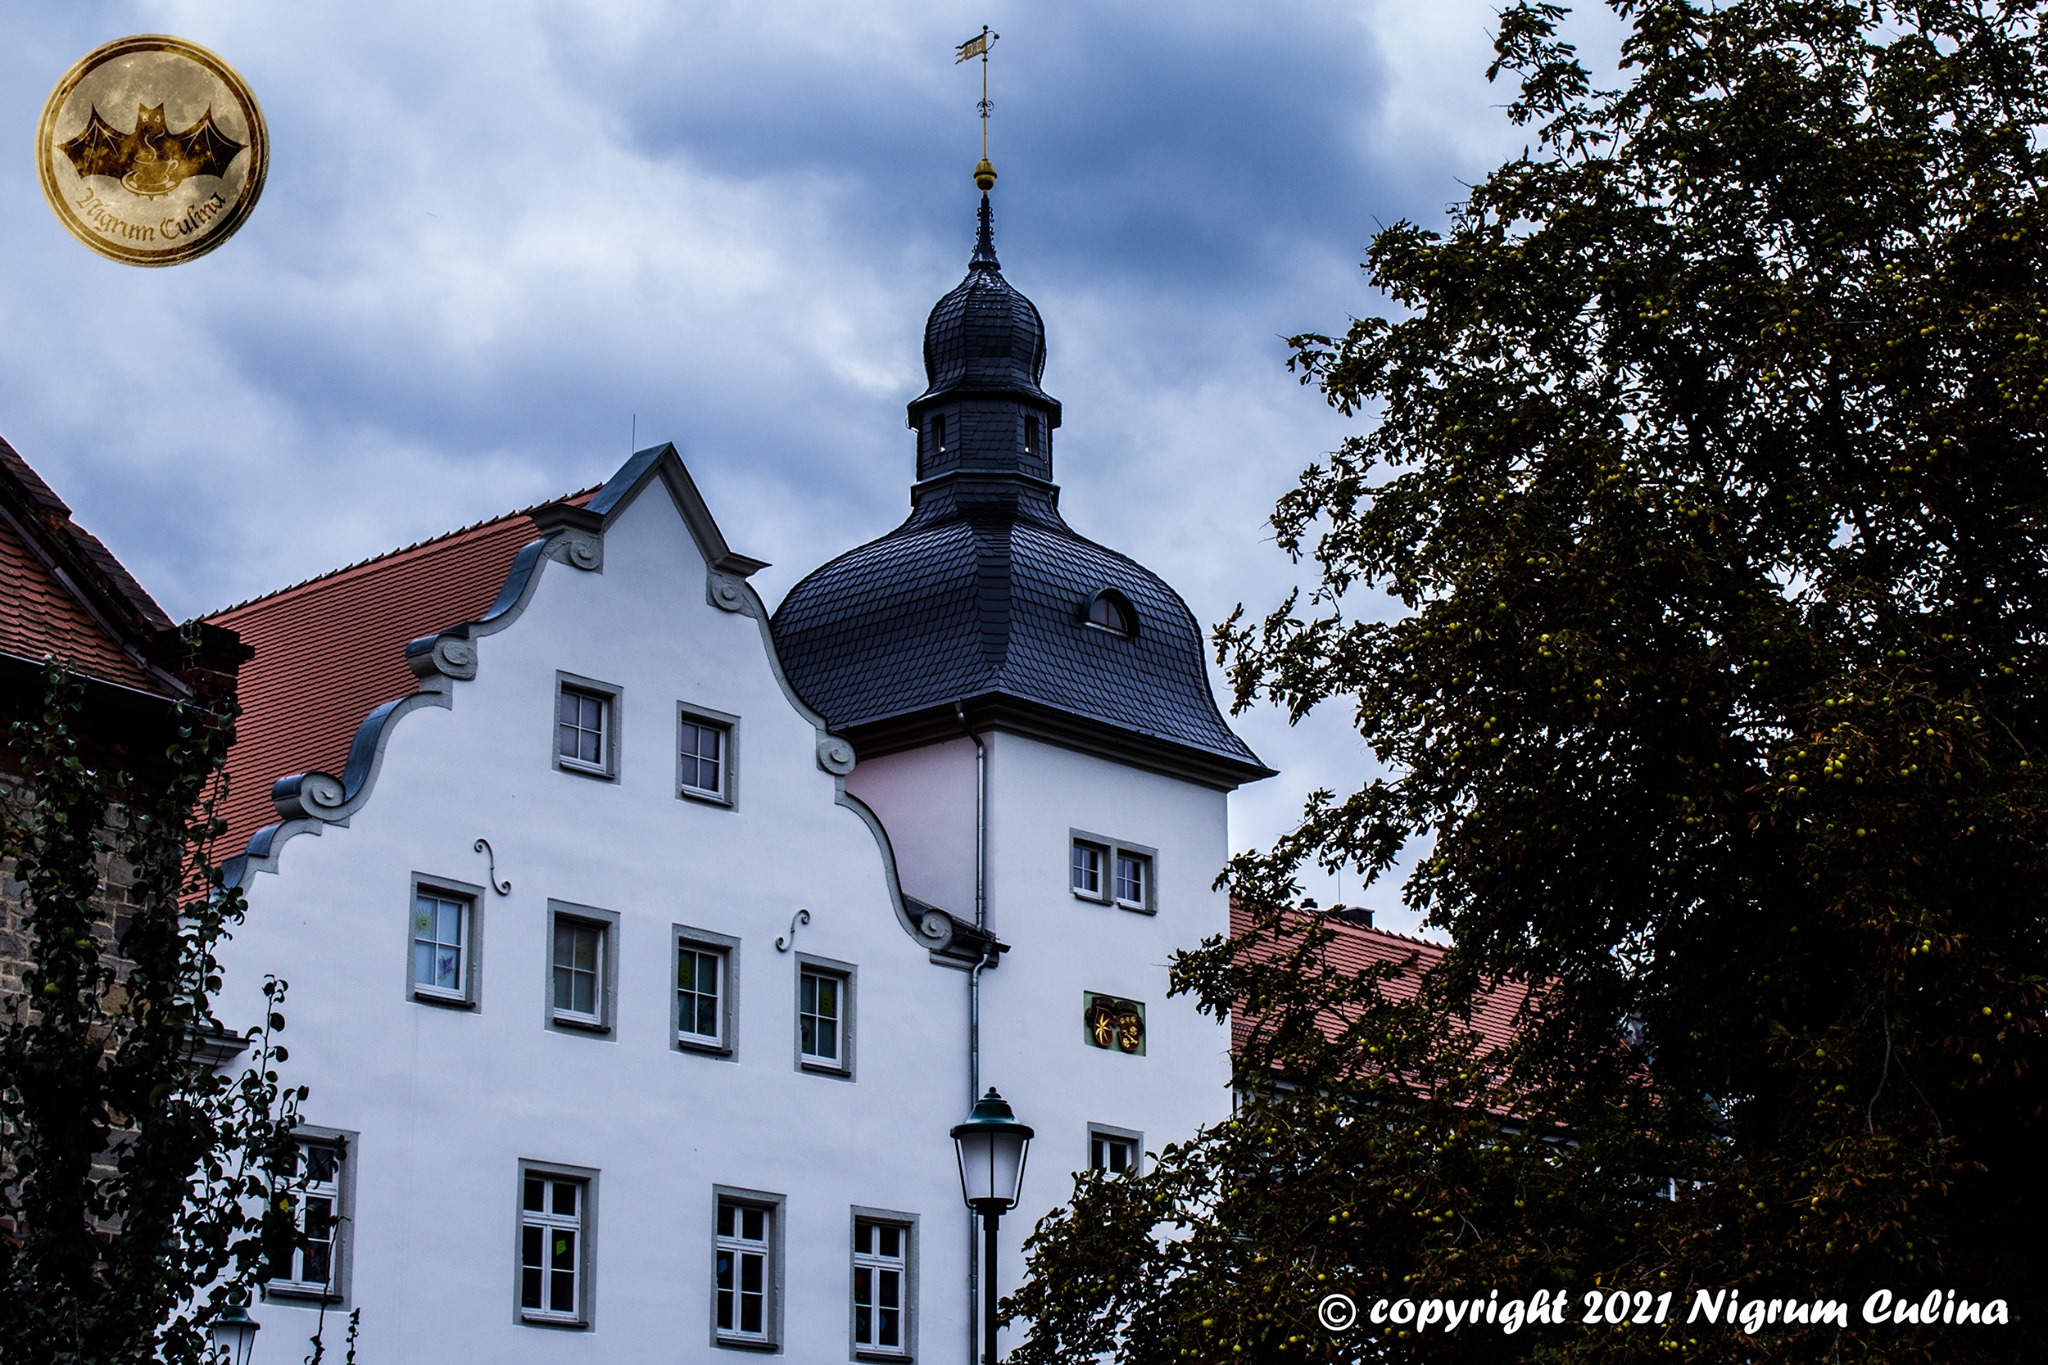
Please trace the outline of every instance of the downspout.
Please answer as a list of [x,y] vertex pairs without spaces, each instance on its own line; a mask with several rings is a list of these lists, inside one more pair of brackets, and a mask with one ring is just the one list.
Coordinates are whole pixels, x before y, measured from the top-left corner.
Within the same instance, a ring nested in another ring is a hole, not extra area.
[[[987,858],[987,759],[985,743],[966,719],[963,703],[955,702],[955,714],[962,728],[976,747],[975,924],[980,932],[987,934],[986,862]],[[991,940],[984,942],[981,959],[969,972],[968,1030],[969,1108],[980,1096],[980,979],[982,971],[994,961]],[[967,1222],[968,1242],[968,1312],[966,1316],[970,1365],[976,1360],[980,1339],[975,1327],[981,1307],[979,1245],[975,1235],[977,1216],[970,1208]]]

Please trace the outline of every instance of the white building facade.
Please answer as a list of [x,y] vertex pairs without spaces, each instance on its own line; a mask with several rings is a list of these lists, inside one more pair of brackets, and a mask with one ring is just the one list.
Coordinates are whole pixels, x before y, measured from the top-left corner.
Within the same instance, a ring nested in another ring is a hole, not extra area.
[[1228,1113],[1228,1029],[1166,993],[1170,953],[1228,928],[1227,903],[1210,885],[1227,854],[1226,792],[1266,773],[1215,715],[1193,617],[1156,577],[1065,528],[1049,476],[1058,405],[1038,391],[1043,325],[996,267],[986,204],[970,277],[934,311],[925,353],[933,387],[911,407],[920,460],[910,521],[805,579],[771,618],[671,446],[641,452],[595,495],[541,508],[489,611],[413,641],[406,653],[418,689],[363,718],[341,773],[274,771],[277,818],[230,867],[250,912],[225,953],[231,1012],[249,1005],[264,973],[288,980],[285,1080],[308,1086],[306,1224],[314,1238],[254,1304],[263,1358],[294,1359],[323,1316],[331,1350],[346,1312],[361,1310],[361,1358],[381,1362],[700,1361],[766,1352],[808,1361],[974,1358],[974,1245],[948,1138],[979,1088],[997,1087],[1036,1132],[1020,1208],[1005,1220],[998,1284],[1016,1287],[1023,1236],[1090,1165],[1116,1170]]

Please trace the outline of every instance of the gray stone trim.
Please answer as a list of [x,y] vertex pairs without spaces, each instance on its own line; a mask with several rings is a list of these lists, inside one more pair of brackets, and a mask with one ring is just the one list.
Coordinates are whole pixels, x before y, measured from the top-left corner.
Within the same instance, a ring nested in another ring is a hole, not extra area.
[[[619,685],[557,669],[553,704],[548,717],[549,750],[553,765],[557,770],[602,781],[617,782],[620,776],[622,754],[623,688]],[[564,757],[559,750],[559,700],[564,691],[578,692],[604,699],[606,704],[605,756],[601,767],[592,767]]]
[[[763,1353],[781,1353],[784,1336],[784,1306],[786,1294],[786,1195],[714,1183],[712,1187],[712,1217],[709,1224],[712,1274],[708,1283],[709,1309],[706,1319],[710,1344],[715,1348]],[[717,1214],[720,1203],[727,1201],[768,1210],[769,1305],[765,1320],[767,1339],[761,1342],[737,1340],[720,1335],[717,1320]]]
[[[547,905],[543,951],[542,1005],[544,1026],[553,1032],[606,1041],[616,1041],[617,964],[620,950],[620,915],[614,911],[549,898]],[[600,942],[598,1022],[592,1023],[558,1017],[553,1002],[553,946],[556,921],[564,917],[600,928]]]
[[[678,923],[671,926],[670,943],[670,1044],[675,1050],[720,1058],[729,1061],[737,1061],[737,1026],[739,1015],[739,968],[741,940],[733,936]],[[680,997],[675,987],[677,957],[684,943],[717,951],[723,956],[723,974],[719,1001],[721,1040],[715,1045],[684,1037],[680,1030]]]
[[849,1358],[856,1361],[900,1362],[915,1359],[918,1337],[920,1248],[919,1244],[920,1214],[855,1205],[850,1207],[848,1225],[849,1267],[857,1224],[862,1221],[895,1224],[905,1231],[903,1324],[904,1347],[899,1351],[859,1347],[854,1338],[854,1307],[850,1291],[848,1295],[848,1340]]
[[[795,955],[795,975],[792,982],[791,1046],[795,1069],[803,1073],[850,1081],[855,1080],[858,1036],[858,1000],[857,969],[854,964],[798,951]],[[836,1063],[806,1058],[801,1049],[802,978],[808,972],[836,977],[841,981],[841,1006],[839,1022],[839,1057]]]
[[850,773],[857,762],[857,754],[850,742],[839,736],[828,734],[820,734],[816,749],[818,765],[823,770],[836,776],[842,777]]
[[[485,897],[483,888],[463,881],[415,871],[411,875],[405,918],[406,932],[402,962],[405,998],[416,1003],[437,1007],[480,1011]],[[464,950],[464,988],[459,997],[443,995],[430,990],[423,992],[413,978],[413,918],[419,894],[423,889],[466,900],[468,904]]]
[[[518,1162],[518,1176],[512,1198],[512,1311],[514,1323],[527,1327],[572,1331],[588,1331],[595,1327],[596,1269],[600,1172],[594,1168],[522,1157]],[[521,1258],[524,1222],[522,1215],[525,1180],[529,1173],[570,1178],[582,1181],[581,1215],[580,1285],[578,1321],[572,1322],[529,1317],[521,1305]]]

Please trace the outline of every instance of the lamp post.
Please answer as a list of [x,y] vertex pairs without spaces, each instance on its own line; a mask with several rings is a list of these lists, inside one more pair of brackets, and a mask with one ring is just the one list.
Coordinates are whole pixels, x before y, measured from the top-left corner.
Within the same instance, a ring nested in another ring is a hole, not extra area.
[[1017,1121],[1010,1106],[993,1087],[974,1105],[968,1120],[952,1128],[964,1201],[981,1218],[983,1231],[983,1321],[984,1365],[995,1365],[997,1358],[997,1231],[1001,1214],[1016,1207],[1033,1129]]
[[248,1314],[242,1303],[229,1303],[216,1314],[210,1326],[210,1333],[218,1361],[225,1365],[248,1365],[252,1353],[255,1336],[261,1325]]

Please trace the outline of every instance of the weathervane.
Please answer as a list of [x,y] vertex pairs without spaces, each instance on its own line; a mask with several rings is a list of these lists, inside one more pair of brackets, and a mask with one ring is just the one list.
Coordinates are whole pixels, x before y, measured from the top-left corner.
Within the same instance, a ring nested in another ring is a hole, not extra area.
[[997,177],[988,155],[988,120],[993,107],[988,95],[988,54],[991,43],[1001,37],[984,25],[980,34],[958,45],[955,65],[979,56],[982,67],[982,96],[977,105],[982,125],[982,157],[975,169],[974,177],[977,187],[985,194],[992,189]]

